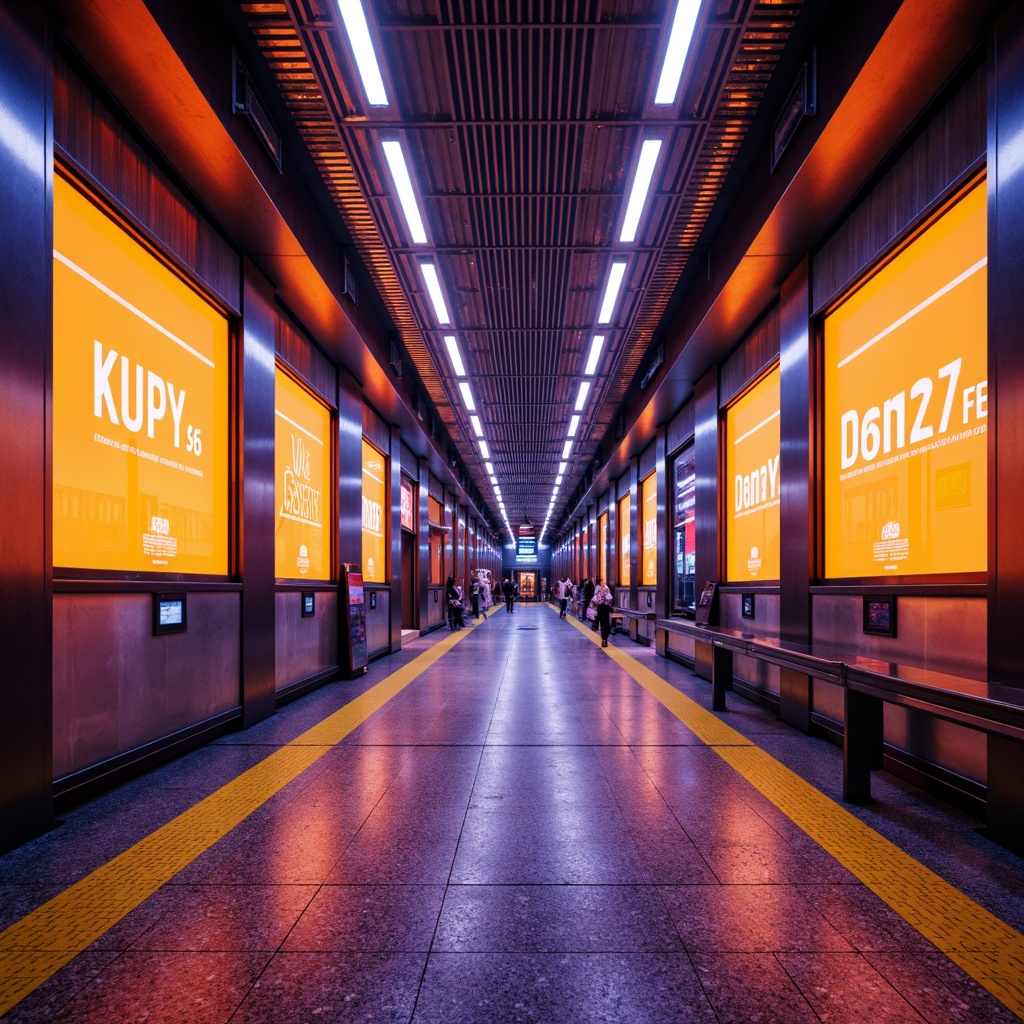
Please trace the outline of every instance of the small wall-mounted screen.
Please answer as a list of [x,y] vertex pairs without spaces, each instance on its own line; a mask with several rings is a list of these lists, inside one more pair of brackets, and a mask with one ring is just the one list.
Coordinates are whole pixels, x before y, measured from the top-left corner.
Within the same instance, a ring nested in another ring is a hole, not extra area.
[[153,635],[185,631],[187,627],[187,615],[186,594],[154,594],[153,615]]

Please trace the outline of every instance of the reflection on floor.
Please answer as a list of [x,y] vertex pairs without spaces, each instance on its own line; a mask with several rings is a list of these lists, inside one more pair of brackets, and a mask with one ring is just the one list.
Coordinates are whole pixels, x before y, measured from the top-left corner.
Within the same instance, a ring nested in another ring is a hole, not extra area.
[[[856,811],[855,828],[908,854],[960,891],[950,893],[989,922],[985,949],[940,949],[907,921],[919,892],[898,913],[811,837],[828,808],[805,823],[739,761],[786,765],[834,801],[842,780],[839,750],[790,730],[763,710],[734,698],[730,712],[714,718],[700,708],[673,714],[651,688],[710,706],[709,684],[621,637],[604,652],[589,633],[545,606],[521,604],[515,617],[497,613],[465,630],[414,638],[358,681],[329,684],[249,731],[232,735],[70,813],[63,827],[0,860],[0,1005],[10,1008],[3,1021],[149,1021],[228,1022],[348,1021],[481,1022],[530,1021],[998,1022],[1016,1020],[1024,1005],[1018,951],[1024,919],[1024,862],[981,839],[972,821],[883,775],[875,779],[876,805]],[[1002,1003],[957,965],[985,978]]]

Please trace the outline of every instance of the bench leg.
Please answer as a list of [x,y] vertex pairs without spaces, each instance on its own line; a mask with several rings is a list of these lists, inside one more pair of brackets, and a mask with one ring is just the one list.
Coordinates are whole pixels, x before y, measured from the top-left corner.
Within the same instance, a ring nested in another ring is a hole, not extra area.
[[712,706],[714,711],[726,711],[726,691],[732,688],[733,670],[733,652],[726,648],[712,645],[712,669],[711,673],[712,693]]
[[780,668],[780,698],[779,715],[781,720],[807,734],[810,732],[812,695],[812,682],[810,677],[786,668]]
[[1024,857],[1024,743],[996,735],[988,735],[987,836],[995,842]]
[[883,702],[877,698],[857,692],[847,687],[845,691],[845,717],[843,747],[844,770],[843,785],[843,799],[851,803],[871,803],[871,770],[880,764],[883,738]]

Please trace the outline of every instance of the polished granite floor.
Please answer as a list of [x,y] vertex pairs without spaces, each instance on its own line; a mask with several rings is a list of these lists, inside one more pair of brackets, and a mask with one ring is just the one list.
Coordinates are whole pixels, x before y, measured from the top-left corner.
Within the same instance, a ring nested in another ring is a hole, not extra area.
[[[552,1022],[916,1022],[989,1024],[1018,1019],[797,828],[577,628],[544,606],[521,605],[512,617],[499,609],[346,738],[10,1011],[3,1021],[120,1022]],[[4,929],[449,635],[412,640],[400,654],[377,661],[359,682],[330,684],[247,732],[233,734],[69,813],[61,828],[0,859],[0,927]],[[1016,929],[1024,929],[1024,861],[986,842],[970,819],[881,774],[874,783],[878,802],[858,816]],[[838,798],[842,763],[835,747],[791,731],[761,709],[732,697],[728,723],[834,798]],[[619,637],[615,644],[707,708],[711,689],[683,668]]]

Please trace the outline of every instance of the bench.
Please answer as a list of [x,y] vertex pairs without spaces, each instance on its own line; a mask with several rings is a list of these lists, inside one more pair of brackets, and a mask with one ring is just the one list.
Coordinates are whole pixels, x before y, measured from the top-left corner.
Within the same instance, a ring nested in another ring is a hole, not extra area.
[[640,637],[637,629],[630,626],[631,623],[638,623],[642,621],[653,621],[658,617],[654,611],[644,611],[617,606],[613,606],[610,614],[612,625],[612,630],[626,632],[633,639],[639,642],[650,643],[650,638]]
[[730,629],[700,626],[690,621],[660,619],[657,628],[688,635],[711,645],[712,706],[714,711],[726,711],[726,692],[732,688],[732,658],[738,652],[808,677],[822,679],[844,688],[843,771],[843,799],[853,804],[871,801],[871,772],[883,766],[883,708],[886,703],[925,713],[988,734],[988,775],[987,820],[989,838],[1024,855],[1024,690],[929,670],[870,659],[828,648],[800,645]]

